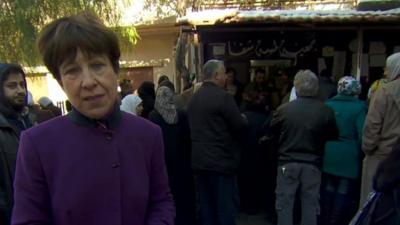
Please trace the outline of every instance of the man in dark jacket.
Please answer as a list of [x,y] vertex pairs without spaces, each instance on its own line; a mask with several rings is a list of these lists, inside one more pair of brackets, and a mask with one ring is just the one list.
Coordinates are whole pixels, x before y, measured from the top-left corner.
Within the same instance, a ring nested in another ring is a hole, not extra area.
[[328,99],[332,98],[333,97],[337,94],[337,88],[336,84],[332,81],[332,76],[328,69],[324,69],[320,72],[319,81],[319,89],[318,93],[317,98],[323,102]]
[[6,225],[10,224],[10,220],[13,198],[13,182],[15,170],[16,157],[20,133],[31,126],[26,105],[27,103],[27,93],[25,75],[21,67],[17,65],[0,63],[0,225]]
[[279,156],[276,192],[276,207],[278,218],[278,225],[293,225],[293,204],[298,187],[300,193],[302,205],[302,220],[301,224],[313,225],[317,225],[317,214],[319,210],[319,192],[321,180],[321,173],[320,168],[325,142],[337,138],[338,132],[333,111],[315,98],[318,92],[318,79],[314,73],[309,70],[301,70],[295,75],[294,83],[296,91],[297,99],[291,102],[285,104],[278,108],[271,123],[271,130],[275,137],[279,138]]
[[237,140],[239,139],[240,133],[247,126],[247,121],[240,113],[232,96],[224,90],[226,79],[225,68],[222,61],[214,60],[209,60],[203,67],[203,78],[204,82],[200,88],[193,96],[188,106],[188,117],[191,130],[192,150],[192,167],[195,171],[200,204],[200,217],[202,225],[234,225],[237,213],[238,205],[238,198],[235,175],[240,159],[240,149]]

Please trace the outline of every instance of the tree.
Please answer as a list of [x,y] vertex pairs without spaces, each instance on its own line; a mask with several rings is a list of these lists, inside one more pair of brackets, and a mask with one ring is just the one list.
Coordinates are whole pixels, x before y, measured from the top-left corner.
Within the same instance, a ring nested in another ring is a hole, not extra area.
[[[129,48],[136,40],[138,36],[134,27],[119,27],[117,23],[121,20],[121,15],[118,6],[117,1],[113,0],[1,0],[0,3],[0,61],[7,62],[17,62],[24,65],[28,65],[32,66],[40,64],[40,58],[37,51],[36,44],[36,38],[40,29],[49,22],[57,18],[78,13],[84,11],[91,11],[95,13],[109,26],[114,27],[120,37],[122,48]],[[126,3],[127,0],[120,0]]]
[[157,12],[157,18],[161,18],[173,15],[184,16],[187,9],[190,8],[194,0],[177,0],[173,1],[167,0],[145,0],[145,8],[149,10],[156,10]]

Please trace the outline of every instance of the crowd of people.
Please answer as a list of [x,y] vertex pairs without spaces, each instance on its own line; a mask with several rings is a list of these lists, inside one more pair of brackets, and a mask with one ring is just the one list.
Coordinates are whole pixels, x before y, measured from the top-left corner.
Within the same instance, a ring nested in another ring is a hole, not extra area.
[[384,196],[377,205],[370,224],[394,224],[399,208],[400,174],[397,169],[400,147],[400,52],[387,57],[385,84],[372,86],[369,106],[358,98],[362,85],[352,76],[342,77],[335,85],[327,69],[317,75],[309,69],[296,71],[293,81],[285,72],[276,80],[268,77],[263,69],[255,69],[253,81],[246,85],[240,83],[233,68],[226,68],[223,61],[211,59],[205,63],[198,83],[186,85],[182,93],[176,93],[174,85],[167,76],[161,76],[157,85],[150,81],[143,82],[137,90],[117,93],[120,50],[116,35],[89,12],[54,20],[39,33],[38,47],[44,63],[65,92],[72,109],[66,116],[46,97],[41,97],[35,105],[27,89],[24,71],[19,65],[0,63],[0,224],[24,225],[43,224],[66,225],[78,224],[93,225],[129,224],[142,225],[235,225],[239,211],[249,214],[265,212],[269,221],[281,225],[292,225],[298,222],[303,225],[346,225],[368,199],[369,192],[378,192]]

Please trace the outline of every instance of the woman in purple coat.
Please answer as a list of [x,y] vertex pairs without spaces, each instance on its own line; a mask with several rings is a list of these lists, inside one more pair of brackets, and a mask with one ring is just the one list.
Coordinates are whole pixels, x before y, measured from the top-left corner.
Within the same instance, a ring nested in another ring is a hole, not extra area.
[[175,211],[169,188],[164,160],[162,135],[159,127],[138,117],[120,111],[117,99],[117,77],[120,53],[117,39],[114,33],[107,28],[94,16],[89,13],[59,19],[46,26],[40,34],[38,44],[39,50],[47,67],[64,90],[73,107],[72,112],[65,116],[53,119],[23,133],[21,138],[17,160],[17,166],[14,184],[15,189],[12,221],[13,225],[130,225],[172,225]]

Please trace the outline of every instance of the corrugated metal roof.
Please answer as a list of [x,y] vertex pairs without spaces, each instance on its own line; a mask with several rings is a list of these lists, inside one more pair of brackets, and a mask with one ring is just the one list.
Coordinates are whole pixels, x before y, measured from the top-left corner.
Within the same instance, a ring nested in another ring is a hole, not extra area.
[[243,23],[248,23],[252,22],[259,23],[288,23],[292,22],[329,23],[396,23],[400,22],[400,8],[384,11],[368,11],[346,10],[313,10],[315,11],[307,10],[251,10],[245,11],[228,9],[222,10],[208,10],[190,13],[186,16],[178,19],[177,23],[181,25],[209,25],[220,24]]

